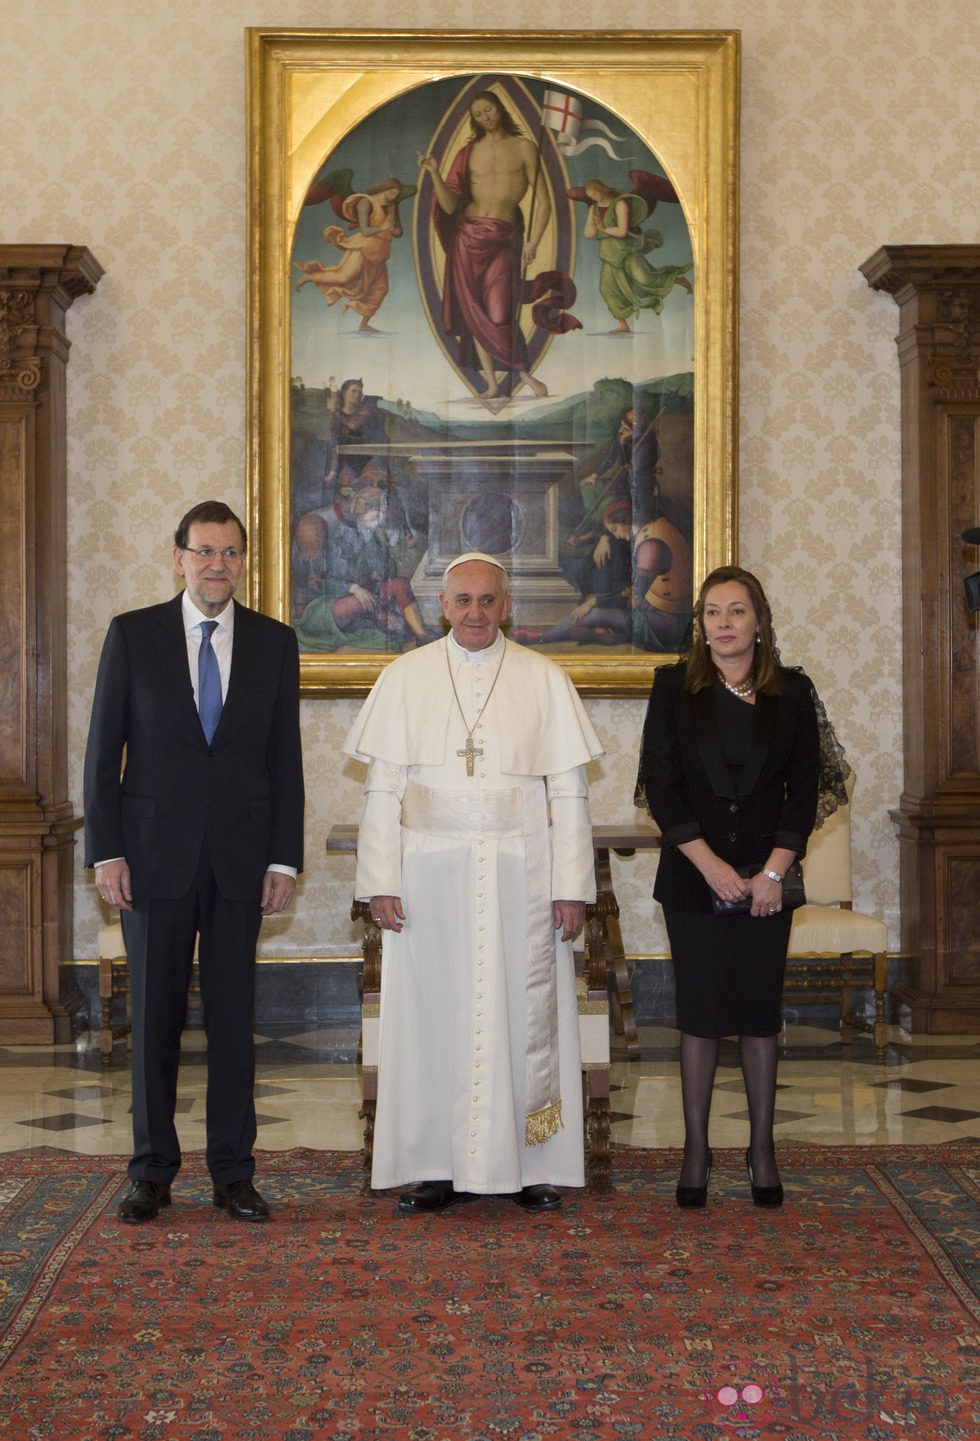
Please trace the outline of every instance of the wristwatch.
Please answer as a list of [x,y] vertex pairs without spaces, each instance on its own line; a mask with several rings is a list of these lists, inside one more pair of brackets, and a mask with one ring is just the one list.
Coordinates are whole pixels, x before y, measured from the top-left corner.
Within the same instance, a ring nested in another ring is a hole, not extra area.
[[778,884],[781,884],[784,878],[783,874],[767,869],[763,869],[762,874],[769,879]]

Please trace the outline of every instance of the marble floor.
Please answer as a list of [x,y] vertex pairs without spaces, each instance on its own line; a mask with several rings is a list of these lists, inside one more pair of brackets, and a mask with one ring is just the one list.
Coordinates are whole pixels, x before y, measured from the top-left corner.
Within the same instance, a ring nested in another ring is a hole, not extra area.
[[[844,1048],[835,1029],[794,1023],[783,1031],[776,1122],[777,1142],[837,1144],[934,1144],[948,1140],[980,1139],[980,1036],[913,1037],[893,1027],[884,1060],[876,1060],[870,1040],[862,1036]],[[130,1079],[124,1042],[117,1043],[111,1067],[103,1066],[93,1033],[85,1033],[76,1043],[53,1047],[0,1046],[0,1154],[46,1150],[127,1157],[130,1149]],[[356,1036],[339,1029],[276,1027],[257,1035],[259,1149],[357,1149],[361,1143],[359,1071],[349,1057],[356,1054]],[[628,1060],[619,1038],[613,1037],[612,1137],[617,1144],[646,1147],[676,1147],[682,1142],[676,1032],[668,1028],[640,1027],[641,1058]],[[746,1145],[747,1116],[735,1045],[726,1041],[722,1049],[712,1113],[712,1144],[719,1147]],[[199,1029],[185,1033],[178,1105],[178,1128],[185,1151],[204,1149],[204,1039]]]

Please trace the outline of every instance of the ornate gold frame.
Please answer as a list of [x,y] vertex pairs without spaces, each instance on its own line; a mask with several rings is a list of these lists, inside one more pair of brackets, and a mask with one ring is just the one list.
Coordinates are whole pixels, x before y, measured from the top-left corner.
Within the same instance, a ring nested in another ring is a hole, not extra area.
[[[736,555],[738,312],[738,155],[740,32],[548,32],[312,31],[256,28],[247,31],[248,234],[247,307],[248,410],[247,433],[248,515],[252,539],[248,585],[249,603],[284,621],[290,620],[289,583],[290,252],[292,235],[303,199],[321,158],[364,118],[393,97],[427,82],[493,70],[539,80],[599,98],[656,151],[678,192],[691,231],[697,280],[694,304],[694,582]],[[554,654],[583,694],[621,696],[645,693],[664,654]],[[364,652],[302,656],[302,690],[307,695],[362,695],[390,657]]]

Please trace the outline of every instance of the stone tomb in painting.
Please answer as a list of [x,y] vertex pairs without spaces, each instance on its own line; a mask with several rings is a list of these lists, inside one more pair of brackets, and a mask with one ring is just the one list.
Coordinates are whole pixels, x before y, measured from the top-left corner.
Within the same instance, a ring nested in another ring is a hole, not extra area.
[[389,460],[400,450],[428,491],[428,545],[412,576],[413,588],[427,622],[436,623],[441,614],[438,601],[446,565],[459,554],[473,550],[492,554],[508,567],[515,593],[514,616],[520,625],[540,627],[562,622],[582,598],[563,574],[559,561],[563,517],[562,496],[574,490],[575,446],[553,442],[510,439],[427,443],[423,448],[389,445]]

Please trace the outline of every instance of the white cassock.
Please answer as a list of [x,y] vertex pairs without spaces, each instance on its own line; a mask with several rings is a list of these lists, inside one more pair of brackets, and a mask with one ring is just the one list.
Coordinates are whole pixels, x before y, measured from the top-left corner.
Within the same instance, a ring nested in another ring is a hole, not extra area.
[[499,635],[492,646],[473,654],[448,637],[399,658],[383,671],[347,737],[344,752],[368,762],[357,855],[356,896],[400,895],[406,916],[402,932],[385,932],[372,1187],[383,1188],[448,1178],[457,1191],[506,1195],[531,1184],[584,1185],[581,1073],[572,945],[553,928],[552,900],[595,900],[594,864],[585,766],[604,752],[573,686],[559,666]]

